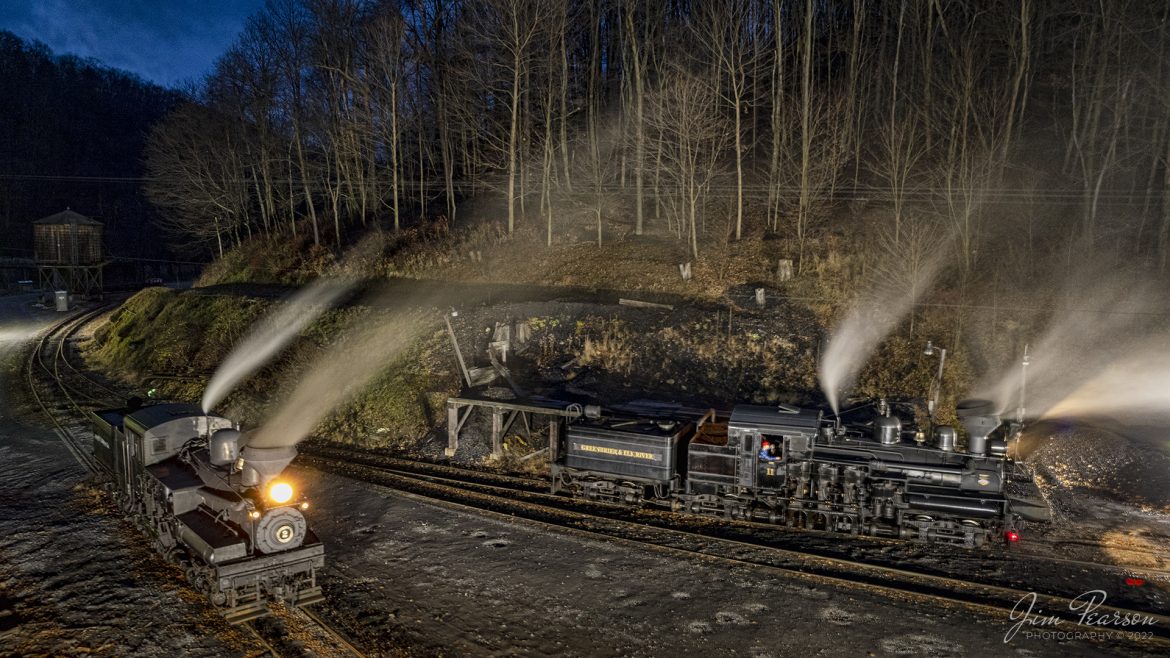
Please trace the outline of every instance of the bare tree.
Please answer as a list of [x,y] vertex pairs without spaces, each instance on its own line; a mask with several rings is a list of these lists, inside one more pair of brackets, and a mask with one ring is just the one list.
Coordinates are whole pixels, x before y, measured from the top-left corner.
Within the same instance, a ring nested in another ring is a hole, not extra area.
[[675,66],[667,70],[659,88],[654,94],[647,120],[650,133],[661,156],[659,174],[665,182],[663,186],[677,201],[674,206],[678,236],[686,239],[693,257],[699,256],[699,225],[702,199],[715,175],[717,163],[727,144],[728,136],[717,110],[718,95],[705,78]]
[[400,108],[403,79],[405,72],[403,45],[405,26],[401,14],[394,12],[384,12],[376,15],[366,26],[368,69],[366,77],[374,101],[371,105],[371,110],[378,107],[379,111],[371,116],[371,126],[375,132],[371,137],[381,144],[388,162],[390,181],[390,192],[386,205],[390,208],[394,230],[398,231],[401,226],[401,190],[400,173],[401,133]]
[[988,69],[985,40],[979,38],[980,13],[970,13],[955,25],[963,36],[951,40],[949,56],[951,64],[943,76],[936,77],[936,105],[936,132],[943,136],[945,151],[942,161],[943,193],[960,253],[959,261],[964,273],[970,273],[976,264],[977,244],[980,234],[978,223],[986,191],[997,179],[1002,169],[1000,158],[1009,139],[1010,124],[1004,119],[1010,100],[1007,87],[996,83]]
[[635,235],[643,235],[643,216],[644,206],[643,177],[646,160],[646,144],[644,111],[645,99],[645,78],[648,61],[647,52],[648,41],[645,32],[652,23],[648,20],[642,20],[640,26],[635,19],[639,3],[632,0],[627,3],[624,18],[624,33],[629,49],[628,60],[630,64],[632,78],[633,118],[635,148],[634,159],[635,199]]
[[146,189],[149,200],[168,211],[164,217],[170,229],[199,241],[214,241],[218,252],[222,257],[225,241],[237,241],[240,228],[247,222],[246,187],[242,160],[233,145],[236,141],[231,135],[235,127],[229,118],[196,104],[188,104],[171,115],[152,131],[146,154],[147,170],[152,178]]
[[289,179],[299,181],[300,192],[311,223],[314,244],[320,244],[320,231],[311,180],[315,177],[306,150],[306,112],[308,108],[306,75],[311,63],[310,45],[311,25],[306,9],[295,0],[270,0],[258,20],[252,22],[249,27],[279,65],[280,80],[279,95],[290,122],[292,149],[296,157],[296,171]]
[[744,143],[745,132],[743,120],[752,103],[749,75],[755,68],[755,61],[762,56],[760,49],[762,38],[758,32],[762,23],[757,11],[757,4],[735,0],[712,0],[700,4],[694,23],[697,42],[706,48],[705,56],[710,62],[715,79],[714,88],[730,114],[736,179],[736,192],[735,239],[742,239],[744,208],[744,160],[748,145]]

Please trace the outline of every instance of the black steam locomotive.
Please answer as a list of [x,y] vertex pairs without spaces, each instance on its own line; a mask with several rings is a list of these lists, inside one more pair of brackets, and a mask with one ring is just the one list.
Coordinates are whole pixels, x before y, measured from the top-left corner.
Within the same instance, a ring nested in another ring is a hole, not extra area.
[[668,410],[661,406],[632,413],[602,414],[598,407],[586,408],[579,418],[569,423],[552,459],[552,489],[590,498],[632,505],[661,505],[680,511],[844,533],[950,543],[974,548],[993,541],[1018,541],[1017,529],[1024,506],[1007,497],[1005,489],[1012,463],[1006,457],[1008,436],[1020,428],[1000,422],[989,402],[960,402],[959,415],[967,434],[967,449],[959,452],[955,427],[936,425],[930,437],[899,415],[913,416],[882,401],[849,421],[825,419],[821,411],[783,406],[737,405],[727,417],[711,410],[701,415]]
[[243,444],[241,434],[229,419],[204,413],[198,406],[185,404],[162,404],[91,412],[95,456],[110,478],[110,488],[121,510],[149,533],[159,551],[185,567],[190,583],[207,594],[215,605],[226,607],[225,616],[237,623],[268,614],[267,600],[281,599],[292,605],[308,605],[324,598],[315,578],[324,564],[324,547],[308,527],[303,511],[309,506],[281,474],[296,455],[295,447],[261,448]]

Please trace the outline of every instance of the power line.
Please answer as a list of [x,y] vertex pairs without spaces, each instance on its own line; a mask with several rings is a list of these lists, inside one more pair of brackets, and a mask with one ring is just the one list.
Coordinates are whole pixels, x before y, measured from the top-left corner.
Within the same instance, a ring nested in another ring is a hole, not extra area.
[[[1049,201],[1082,201],[1090,198],[1118,203],[1144,205],[1149,201],[1164,198],[1160,193],[1115,190],[1091,194],[1081,191],[1047,190],[1028,190],[996,187],[949,188],[930,185],[914,186],[898,195],[883,187],[867,185],[837,186],[829,193],[812,191],[813,199],[840,201],[861,201],[902,199],[921,201],[955,196],[961,198],[975,197],[975,204],[993,201],[1024,202]],[[0,174],[0,179],[37,182],[117,183],[121,184],[184,183],[190,179],[178,177],[148,177],[12,174]],[[744,192],[757,195],[778,194],[782,196],[798,196],[802,191],[800,187],[789,185],[773,186],[757,183],[742,186]],[[598,193],[632,193],[631,188],[606,182],[600,185],[579,185],[578,197]],[[412,191],[426,190],[435,192],[446,191],[449,185],[443,182],[399,180],[400,189]],[[449,186],[456,191],[502,191],[497,184],[480,181],[455,180]],[[326,183],[340,186],[343,181],[299,178],[269,179],[268,184],[281,186]],[[740,187],[730,184],[704,185],[706,193],[726,194],[739,191]],[[216,185],[255,185],[256,179],[234,178],[215,180]],[[658,185],[665,192],[656,196],[667,197],[677,193],[681,187]],[[379,188],[386,189],[388,185],[382,184]],[[655,196],[651,191],[646,196]]]
[[109,259],[116,261],[140,262],[155,263],[163,263],[181,265],[191,265],[206,266],[211,263],[205,262],[183,261],[168,259],[158,259],[118,256],[111,255]]

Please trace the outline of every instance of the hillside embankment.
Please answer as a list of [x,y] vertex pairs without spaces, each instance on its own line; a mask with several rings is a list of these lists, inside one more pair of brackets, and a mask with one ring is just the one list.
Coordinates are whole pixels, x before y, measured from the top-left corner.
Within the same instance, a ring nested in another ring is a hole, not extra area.
[[[708,406],[729,406],[738,402],[820,404],[815,365],[824,339],[824,324],[810,306],[782,299],[772,287],[763,307],[728,300],[692,299],[676,294],[621,293],[577,288],[469,285],[427,281],[370,282],[340,307],[325,311],[270,362],[245,379],[215,410],[248,426],[263,424],[330,349],[343,349],[353,332],[386,321],[407,310],[394,300],[425,298],[427,326],[405,352],[387,360],[371,383],[323,419],[314,435],[319,439],[410,452],[438,453],[445,440],[446,399],[463,389],[462,375],[442,316],[448,315],[467,365],[481,377],[487,372],[489,396],[516,396],[515,390],[491,363],[488,350],[493,348],[519,392],[612,402],[641,398]],[[146,288],[103,319],[83,351],[89,362],[155,398],[199,400],[210,377],[256,321],[288,302],[281,288],[238,285],[186,289]],[[920,321],[916,336],[895,336],[885,343],[873,365],[861,372],[858,395],[922,397],[936,364],[920,357],[920,338],[929,325]],[[949,376],[969,380],[967,363],[960,356],[949,360]],[[627,306],[619,299],[656,299],[652,307]],[[945,414],[955,406],[951,396],[945,396]],[[427,295],[410,295],[411,289],[426,289]],[[499,351],[502,335],[509,346]]]

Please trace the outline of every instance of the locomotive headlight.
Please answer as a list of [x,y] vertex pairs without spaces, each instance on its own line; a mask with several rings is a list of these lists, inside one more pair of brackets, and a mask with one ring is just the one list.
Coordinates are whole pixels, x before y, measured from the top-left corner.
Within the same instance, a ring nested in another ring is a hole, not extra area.
[[268,492],[268,497],[274,502],[278,504],[284,504],[293,498],[293,489],[291,485],[283,482],[277,482],[270,486]]

